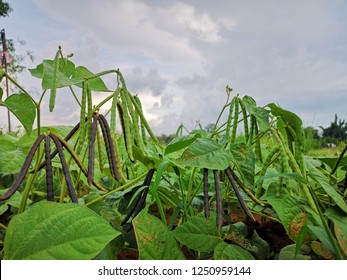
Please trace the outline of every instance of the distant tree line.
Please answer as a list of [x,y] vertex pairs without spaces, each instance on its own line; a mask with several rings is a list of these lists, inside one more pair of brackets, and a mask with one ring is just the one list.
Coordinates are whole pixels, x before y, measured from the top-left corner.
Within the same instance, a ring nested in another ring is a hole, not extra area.
[[345,120],[338,119],[337,113],[335,116],[333,123],[332,121],[329,127],[319,126],[321,132],[317,129],[310,127],[305,128],[305,132],[308,146],[312,146],[309,148],[316,149],[326,147],[336,146],[343,142],[347,141],[347,124]]

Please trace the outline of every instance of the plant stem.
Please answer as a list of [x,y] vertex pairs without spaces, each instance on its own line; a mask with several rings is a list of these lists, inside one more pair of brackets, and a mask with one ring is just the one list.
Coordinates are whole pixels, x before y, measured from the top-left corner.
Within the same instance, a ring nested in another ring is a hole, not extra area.
[[102,106],[114,97],[114,93],[113,93],[107,97],[103,100],[97,105],[95,106],[94,111],[98,111]]
[[[283,141],[280,136],[277,129],[273,127],[270,128],[270,129],[278,144],[283,146],[289,159],[291,162],[295,172],[299,174],[300,175],[302,175],[301,171],[293,155]],[[311,208],[315,211],[314,212],[318,214],[318,210],[315,203],[313,198],[306,184],[299,182],[299,185],[301,189],[305,195]]]
[[147,175],[147,172],[130,181],[125,184],[124,185],[113,190],[85,204],[82,206],[86,207],[105,198],[110,195],[116,192],[124,190],[128,188],[136,183],[142,179]]
[[72,87],[73,86],[69,86],[69,87],[74,98],[79,106],[80,108],[82,106],[80,101],[78,99],[75,92]]
[[342,260],[344,259],[341,252],[339,247],[329,227],[319,206],[319,201],[317,197],[312,188],[308,185],[307,188],[313,198],[315,204],[317,208],[318,213],[324,228],[327,234],[329,240],[331,244],[335,251],[336,256],[338,260]]
[[24,212],[29,194],[30,190],[31,190],[35,179],[37,175],[40,164],[42,162],[44,153],[40,153],[40,148],[39,146],[37,153],[37,160],[35,166],[35,171],[34,173],[29,175],[29,178],[23,191],[22,196],[19,207],[18,212],[19,213],[20,213]]
[[4,229],[5,230],[7,230],[7,227],[1,223],[0,222],[0,227]]
[[190,202],[188,203],[187,204],[187,208],[189,207],[192,200],[192,190],[194,182],[195,173],[197,168],[195,167],[194,167],[191,172],[190,178],[189,179],[187,191],[187,196],[186,194],[187,199],[186,201]]
[[6,72],[5,77],[9,80],[17,87],[22,91],[23,91],[23,93],[27,94],[34,104],[36,104],[36,102],[26,90],[22,87],[11,77],[10,77]]

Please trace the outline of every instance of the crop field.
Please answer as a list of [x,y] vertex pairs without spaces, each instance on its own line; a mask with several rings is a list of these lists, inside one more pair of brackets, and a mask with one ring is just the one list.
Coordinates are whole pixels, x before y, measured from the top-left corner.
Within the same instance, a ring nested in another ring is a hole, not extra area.
[[[40,79],[42,83],[42,95],[36,100],[1,67],[0,78],[7,81],[19,91],[6,98],[0,88],[0,110],[9,110],[23,126],[24,133],[0,133],[0,233],[1,259],[76,260],[102,259],[180,260],[184,259],[205,260],[347,259],[347,166],[346,145],[333,150],[307,151],[306,147],[308,143],[301,119],[294,113],[273,103],[260,107],[252,97],[235,94],[230,86],[225,87],[225,102],[212,126],[208,129],[201,128],[186,132],[181,125],[170,143],[162,143],[152,130],[142,109],[141,100],[129,91],[120,69],[113,69],[94,74],[84,66],[77,66],[58,48],[54,58],[45,60],[30,72],[34,79]],[[69,90],[79,107],[79,122],[72,127],[60,126],[45,127],[41,125],[42,99],[49,94],[49,111],[54,111],[56,98],[65,98],[58,93],[63,87]],[[114,77],[117,87],[109,90],[102,79],[106,76]],[[98,92],[108,92],[109,96],[96,105],[93,100]],[[107,102],[113,103],[109,110],[103,110]]]

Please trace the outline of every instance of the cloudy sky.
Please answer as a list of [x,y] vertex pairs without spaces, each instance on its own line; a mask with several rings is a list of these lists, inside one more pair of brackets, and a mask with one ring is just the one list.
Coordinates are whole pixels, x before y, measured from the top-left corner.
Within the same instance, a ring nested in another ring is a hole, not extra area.
[[[27,64],[31,68],[48,58],[53,59],[57,49],[61,45],[64,54],[74,53],[72,60],[77,65],[86,66],[93,72],[120,68],[132,93],[136,93],[142,100],[146,115],[157,134],[171,134],[182,123],[189,129],[193,129],[198,121],[204,126],[215,121],[226,99],[225,88],[228,84],[237,94],[253,96],[260,107],[272,102],[298,114],[303,120],[305,126],[328,126],[336,113],[340,119],[347,119],[347,1],[341,0],[251,1],[179,1],[129,0],[125,1],[103,0],[98,1],[92,0],[7,0],[14,10],[9,17],[0,19],[0,27],[5,29],[8,38],[26,40],[26,46],[17,48],[19,53],[30,49],[36,58],[33,64]],[[58,91],[56,110],[49,114],[47,100],[43,105],[43,125],[63,124],[75,124],[78,118],[77,106],[68,92]],[[19,80],[37,100],[41,91],[39,81],[28,74],[19,76]],[[104,81],[114,87],[115,76],[109,76]],[[105,94],[94,93],[95,103],[103,99]],[[7,121],[0,121],[3,127]],[[4,111],[0,108],[1,117]]]

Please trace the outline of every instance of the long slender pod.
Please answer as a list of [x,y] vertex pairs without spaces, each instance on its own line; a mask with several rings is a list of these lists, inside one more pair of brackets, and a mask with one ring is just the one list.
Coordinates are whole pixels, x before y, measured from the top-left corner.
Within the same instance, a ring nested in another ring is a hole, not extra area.
[[118,97],[120,92],[120,88],[118,86],[114,93],[112,101],[111,110],[110,109],[111,114],[110,121],[110,131],[112,136],[114,136],[116,133],[116,127],[117,113],[117,109]]
[[239,102],[241,109],[243,118],[244,130],[245,140],[247,144],[249,140],[249,133],[248,118],[246,110],[242,100],[240,98]]
[[[257,140],[255,144],[255,150],[256,156],[259,162],[263,162],[261,147],[260,139],[257,139]],[[255,121],[254,128],[254,132],[257,137],[259,132],[258,130],[258,126],[256,122]]]
[[93,111],[92,98],[92,94],[91,89],[88,82],[86,83],[87,89],[86,88],[87,94],[87,125],[86,123],[87,129],[86,133],[89,137],[90,135],[90,131],[92,127]]
[[61,162],[63,172],[67,186],[70,197],[72,202],[74,203],[78,203],[78,201],[73,185],[70,174],[68,166],[64,156],[63,147],[61,143],[57,137],[53,134],[48,135],[51,137],[55,144],[58,150],[59,157]]
[[[130,207],[126,216],[123,220],[121,224],[122,225],[126,224],[131,216],[132,216],[132,214],[134,219],[143,208],[149,188],[145,188],[139,193],[132,203],[131,207]],[[147,173],[143,183],[136,188],[139,188],[145,186],[149,187],[153,177],[155,170],[156,169],[150,169]]]
[[[142,140],[145,146],[146,145],[147,145],[146,129],[145,126],[141,120],[140,118],[140,124]],[[138,105],[140,110],[140,113],[143,115],[142,105],[140,100],[138,96],[136,95],[135,94],[134,98]]]
[[237,130],[238,123],[239,111],[239,99],[237,95],[235,98],[235,102],[234,113],[232,129],[230,139],[230,143],[233,144],[235,142]]
[[294,140],[295,150],[295,157],[301,171],[302,176],[305,178],[307,177],[306,174],[307,169],[306,168],[306,162],[304,156],[304,151],[303,153],[304,147],[304,143],[301,142],[303,142],[297,135],[297,134],[291,126],[287,126],[287,130],[291,135]]
[[132,95],[130,95],[131,101],[133,104],[138,113],[141,120],[141,121],[145,127],[148,133],[152,140],[158,143],[159,143],[158,139],[157,138],[150,127],[141,109],[135,99]]
[[99,117],[100,122],[99,122],[101,126],[104,139],[106,146],[107,154],[110,167],[111,173],[115,180],[120,181],[117,168],[117,160],[116,158],[114,144],[110,133],[110,129],[108,123],[106,119],[103,115],[100,114]]
[[133,123],[133,127],[135,143],[142,155],[146,155],[146,153],[144,147],[143,139],[140,134],[139,119],[139,117],[137,111],[134,111]]
[[116,138],[113,138],[113,143],[115,154],[116,161],[115,159],[116,169],[118,174],[119,180],[122,183],[126,183],[127,181],[127,179],[126,179],[122,169],[121,159],[120,159],[118,151],[117,140]]
[[250,115],[250,119],[249,132],[249,138],[247,144],[248,146],[252,146],[253,143],[254,131],[255,130],[254,127],[256,124],[256,119],[254,115]]
[[5,200],[11,197],[16,191],[17,190],[24,179],[27,172],[30,166],[30,164],[33,158],[35,153],[43,139],[45,138],[45,137],[44,133],[38,136],[38,137],[35,141],[30,150],[25,160],[20,172],[18,176],[12,185],[9,189],[5,194],[0,196],[0,201],[1,201]]
[[[136,209],[135,210],[133,214],[133,218],[135,218],[140,212],[144,207],[145,205],[146,199],[149,189],[150,188],[145,188],[142,193],[141,198]],[[143,186],[147,186],[149,187],[153,177],[155,170],[156,169],[150,169],[147,174],[143,184]]]
[[255,221],[255,219],[254,217],[247,206],[239,190],[238,189],[237,184],[232,174],[230,167],[228,167],[225,171],[228,178],[232,186],[238,200],[241,206],[249,218],[250,218]]
[[204,203],[204,214],[206,219],[208,219],[210,217],[209,210],[209,202],[208,185],[208,170],[209,169],[205,168],[203,170],[203,185]]
[[59,55],[61,55],[61,48],[59,45],[59,48],[57,52],[53,61],[53,70],[52,83],[52,87],[50,91],[49,106],[49,111],[52,112],[55,106],[56,93],[57,89],[57,84],[59,65]]
[[122,88],[120,92],[121,100],[121,105],[123,113],[124,125],[124,129],[123,133],[124,133],[126,149],[130,160],[134,162],[132,143],[133,145],[132,128],[132,124],[130,116],[131,110],[130,112],[130,108],[132,108],[132,104],[128,104],[128,96],[129,96],[128,92],[124,89]]
[[[264,163],[263,161],[262,167],[259,173],[260,178],[261,177],[265,175],[268,168],[277,158],[279,155],[279,150],[280,150],[278,146],[276,146],[270,151],[266,157]],[[262,196],[264,191],[263,186],[262,188],[263,182],[262,180],[257,186],[255,196],[258,198]]]
[[[293,154],[290,152],[288,147],[284,146],[284,142],[280,134],[276,128],[272,127],[271,126],[270,130],[278,143],[282,143],[283,146],[289,159],[291,166],[292,164],[293,171],[300,175],[302,175],[299,167],[294,158]],[[304,183],[299,183],[299,185],[301,189],[305,195],[309,204],[313,210],[317,213],[318,213],[317,207],[316,206],[313,200],[312,196],[309,191],[306,184]]]
[[[283,174],[284,173],[291,173],[292,171],[291,166],[290,168],[289,160],[284,147],[280,144],[279,146],[280,150],[281,162],[283,171],[282,169]],[[288,179],[283,179],[281,176],[280,181],[287,185],[285,186],[287,187],[290,194],[293,195],[293,190],[292,185]],[[281,189],[281,184],[280,187]]]
[[52,160],[51,162],[50,151],[50,138],[47,134],[45,137],[45,152],[46,180],[47,200],[50,201],[54,201],[53,179]]
[[230,167],[229,170],[232,176],[237,184],[249,197],[251,199],[257,204],[262,206],[266,206],[265,205],[266,202],[264,202],[258,199],[249,188],[245,186],[243,182],[238,177]]
[[135,210],[133,213],[133,218],[135,218],[145,206],[147,194],[148,194],[149,188],[145,188],[141,193],[141,197]]
[[[64,139],[66,140],[64,141],[69,141],[78,130],[80,127],[80,122],[76,125],[74,126],[66,136]],[[58,154],[58,150],[57,149],[53,149],[55,150],[50,154],[50,159],[52,159]],[[40,164],[36,171],[39,171],[43,168],[45,167],[46,163],[45,161]],[[36,170],[33,170],[29,173],[34,173],[35,171]],[[87,121],[87,117],[85,117],[85,122]]]
[[[73,150],[63,138],[58,135],[55,135],[59,140],[64,148],[65,148],[74,160],[83,173],[86,177],[88,176],[88,172],[86,168],[84,166],[82,162],[79,158],[75,151]],[[107,192],[107,189],[106,189],[97,182],[94,179],[92,182],[95,187],[102,191]]]
[[88,186],[90,187],[92,183],[92,181],[94,177],[94,173],[95,153],[95,142],[97,130],[98,116],[96,113],[93,117],[93,121],[91,130],[90,131],[89,145],[88,162],[88,174],[87,178]]
[[293,170],[300,175],[302,175],[301,172],[300,168],[293,154],[290,150],[286,145],[285,141],[282,136],[278,129],[271,127],[270,129],[278,144],[280,148],[283,148],[289,160],[289,163]]
[[97,144],[98,156],[99,164],[99,168],[101,172],[102,174],[104,170],[104,162],[102,154],[102,145],[101,141],[102,143],[100,132],[98,128],[96,128],[96,138]]
[[[84,120],[85,120],[86,116],[87,94],[88,96],[88,83],[87,81],[83,81],[82,84],[82,97],[81,102],[80,121],[79,140],[79,144],[77,148],[77,152],[79,155],[81,151],[83,146],[86,134],[86,124]],[[87,116],[90,117],[92,116]]]
[[221,229],[222,225],[222,211],[223,213],[222,204],[222,200],[221,193],[220,184],[218,176],[218,170],[213,170],[215,187],[216,195],[216,203],[217,221],[216,220],[218,229]]
[[[142,192],[145,190],[143,189],[144,190],[140,191],[133,201],[129,209],[128,210],[127,214],[124,218],[121,223],[121,227],[122,226],[127,223],[130,218],[134,212],[139,203],[140,200],[142,196]],[[138,186],[136,187],[140,187],[144,185],[142,184]]]
[[124,143],[126,143],[126,133],[125,126],[124,117],[124,113],[121,105],[119,104],[121,103],[117,103],[117,107],[119,116],[120,122],[122,128],[123,136]]
[[235,100],[237,97],[235,96],[232,100],[229,105],[229,112],[227,121],[226,126],[226,135],[229,139],[230,136],[230,133],[231,125],[233,117],[233,112],[235,104]]

